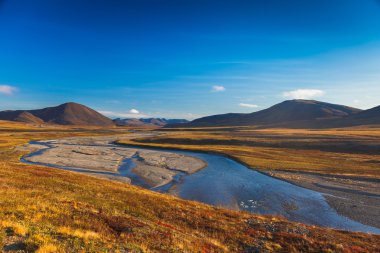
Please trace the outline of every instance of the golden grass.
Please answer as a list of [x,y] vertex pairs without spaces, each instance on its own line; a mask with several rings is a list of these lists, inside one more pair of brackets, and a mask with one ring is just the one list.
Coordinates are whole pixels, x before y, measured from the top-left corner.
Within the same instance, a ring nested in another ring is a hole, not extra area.
[[12,233],[19,236],[24,236],[27,234],[28,230],[22,225],[16,222],[3,220],[3,221],[0,222],[0,227],[5,229],[9,229],[11,232]]
[[47,244],[40,246],[36,251],[36,253],[53,253],[58,251],[58,249],[55,245],[51,244]]
[[130,140],[124,141],[125,144],[143,145],[161,147],[196,150],[209,152],[210,151],[224,154],[232,157],[244,163],[253,168],[264,171],[271,170],[282,170],[303,171],[326,174],[349,175],[380,178],[380,129],[362,128],[321,130],[277,129],[256,129],[245,127],[231,129],[215,128],[202,128],[177,131],[172,129],[158,137],[132,141]]
[[73,229],[69,227],[62,227],[58,228],[57,232],[63,235],[71,236],[84,239],[86,240],[93,239],[99,239],[100,237],[101,236],[97,233],[93,231],[87,230]]
[[37,139],[49,139],[70,136],[99,135],[120,133],[119,130],[60,128],[37,128],[20,124],[0,123],[0,139],[2,143],[0,151],[0,246],[17,248],[21,252],[179,252],[346,252],[374,252],[380,250],[380,236],[343,232],[292,223],[278,217],[260,216],[247,213],[224,210],[199,203],[181,200],[171,196],[156,193],[129,185],[56,169],[22,164],[18,158],[24,154],[16,149],[15,146]]

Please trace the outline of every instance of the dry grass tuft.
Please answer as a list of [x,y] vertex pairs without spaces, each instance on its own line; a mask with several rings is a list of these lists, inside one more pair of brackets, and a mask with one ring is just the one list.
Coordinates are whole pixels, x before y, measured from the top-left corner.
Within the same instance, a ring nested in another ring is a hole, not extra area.
[[5,220],[0,222],[0,227],[2,228],[9,229],[11,233],[12,233],[19,236],[24,236],[27,234],[28,230],[27,228],[20,224],[15,222],[9,221],[5,221]]
[[68,227],[62,227],[58,229],[58,233],[65,235],[71,236],[84,239],[86,240],[93,239],[99,239],[100,237],[101,236],[97,233],[89,230],[85,231],[78,229],[72,229]]
[[54,253],[58,251],[58,250],[57,246],[56,246],[52,244],[45,244],[47,245],[42,245],[41,247],[37,249],[36,253]]

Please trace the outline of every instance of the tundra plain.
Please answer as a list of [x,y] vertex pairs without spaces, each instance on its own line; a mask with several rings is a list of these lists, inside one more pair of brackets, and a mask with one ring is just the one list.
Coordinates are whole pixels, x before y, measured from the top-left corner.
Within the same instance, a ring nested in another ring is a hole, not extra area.
[[230,211],[157,193],[127,184],[93,177],[78,173],[40,166],[23,164],[19,159],[27,153],[17,148],[21,145],[25,145],[32,140],[44,140],[78,136],[99,136],[128,133],[128,128],[117,129],[65,127],[36,127],[4,121],[0,123],[1,140],[0,145],[0,236],[1,248],[5,252],[123,252],[127,250],[131,252],[315,252],[375,252],[380,250],[380,236],[361,233],[347,232],[294,223],[277,216],[261,216],[243,212]]

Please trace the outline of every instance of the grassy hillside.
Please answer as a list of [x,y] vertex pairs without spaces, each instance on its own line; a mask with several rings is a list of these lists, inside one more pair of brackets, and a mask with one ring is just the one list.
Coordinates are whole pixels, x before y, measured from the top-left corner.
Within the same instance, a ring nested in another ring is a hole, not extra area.
[[125,252],[129,250],[133,252],[374,252],[380,250],[380,236],[343,232],[291,223],[278,217],[268,216],[259,216],[246,213],[223,210],[198,203],[185,201],[125,184],[95,178],[56,169],[22,164],[18,160],[23,153],[14,148],[31,140],[56,138],[70,136],[115,134],[117,131],[94,129],[85,130],[69,128],[35,128],[13,123],[0,122],[0,247],[6,252]]

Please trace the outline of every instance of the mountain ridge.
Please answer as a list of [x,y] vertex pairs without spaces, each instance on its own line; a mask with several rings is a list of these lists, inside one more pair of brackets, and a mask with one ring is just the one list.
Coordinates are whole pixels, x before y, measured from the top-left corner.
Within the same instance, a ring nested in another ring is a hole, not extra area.
[[271,128],[276,127],[303,128],[322,128],[345,127],[363,125],[380,124],[380,106],[367,110],[363,110],[347,106],[311,100],[299,100],[287,100],[260,111],[249,113],[229,113],[209,116],[193,120],[191,122],[179,125],[168,125],[167,128],[184,127],[207,127],[238,126],[252,126],[252,125]]
[[160,127],[165,126],[169,124],[177,124],[188,123],[189,121],[185,119],[176,119],[156,118],[123,118],[125,119],[119,118],[117,118],[113,120],[116,125],[121,126],[158,126]]

